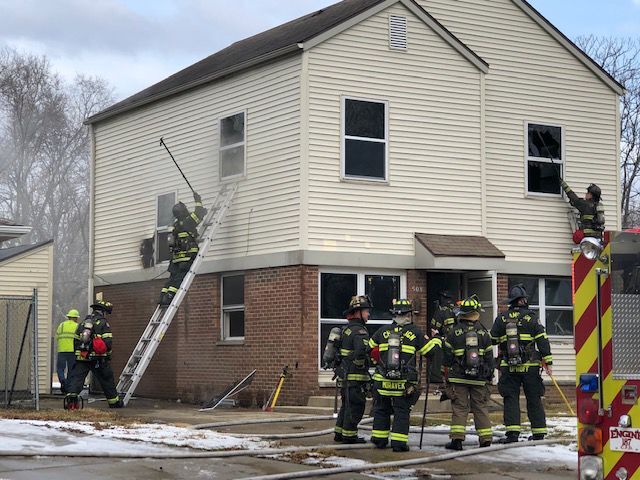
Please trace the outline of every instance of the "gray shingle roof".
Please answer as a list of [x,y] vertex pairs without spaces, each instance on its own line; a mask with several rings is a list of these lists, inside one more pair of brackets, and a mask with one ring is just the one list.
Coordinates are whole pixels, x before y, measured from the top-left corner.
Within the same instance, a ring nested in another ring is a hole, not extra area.
[[52,239],[47,241],[41,242],[34,244],[28,245],[24,245],[13,247],[0,249],[0,263],[11,258],[36,249],[47,244],[52,243]]
[[455,257],[468,257],[503,258],[506,256],[486,238],[482,236],[452,235],[445,235],[416,233],[414,237],[435,257],[442,257],[446,256]]

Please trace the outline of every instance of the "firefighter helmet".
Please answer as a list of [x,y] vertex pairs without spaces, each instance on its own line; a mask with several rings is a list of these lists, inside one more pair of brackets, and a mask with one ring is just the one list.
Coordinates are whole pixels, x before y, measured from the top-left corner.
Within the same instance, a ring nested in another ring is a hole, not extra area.
[[368,295],[360,295],[358,296],[353,296],[350,301],[348,309],[344,311],[344,315],[355,312],[356,310],[367,309],[373,308],[373,305]]
[[79,311],[76,309],[70,309],[66,316],[68,318],[79,318],[80,316]]
[[528,299],[528,295],[524,286],[524,284],[520,283],[511,288],[509,293],[509,297],[508,302],[510,305],[514,303],[518,300],[522,298]]
[[100,310],[110,314],[112,313],[113,306],[111,302],[106,301],[102,300],[96,300],[90,307],[95,310]]
[[187,207],[186,206],[183,202],[178,202],[173,206],[172,211],[173,216],[179,220],[180,220],[189,216],[189,212]]
[[592,196],[595,201],[599,201],[601,197],[601,191],[600,187],[595,184],[590,184],[587,188],[587,192],[591,193]]
[[477,295],[474,294],[470,297],[460,302],[458,314],[459,317],[476,319],[480,317],[480,312],[484,311],[481,304],[478,300]]
[[438,292],[438,296],[442,299],[446,299],[451,301],[453,298],[449,290],[448,290],[445,289]]
[[393,315],[403,315],[414,312],[413,306],[410,300],[404,299],[397,300],[393,299],[392,308],[388,311]]

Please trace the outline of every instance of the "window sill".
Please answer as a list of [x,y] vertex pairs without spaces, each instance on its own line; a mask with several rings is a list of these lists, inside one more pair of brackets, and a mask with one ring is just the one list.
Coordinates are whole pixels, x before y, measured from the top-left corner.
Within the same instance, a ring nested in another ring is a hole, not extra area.
[[353,177],[354,178],[348,177],[341,177],[340,180],[343,183],[361,184],[378,186],[383,185],[390,185],[389,180],[379,179],[378,180],[374,179],[359,178]]
[[563,199],[563,198],[562,194],[553,194],[541,193],[531,192],[527,192],[524,194],[524,198],[530,199],[543,200],[552,200]]
[[226,184],[238,182],[242,180],[246,179],[246,172],[241,174],[225,177],[219,177],[219,183],[222,184]]
[[216,342],[216,346],[241,346],[245,344],[245,342],[244,338],[240,339],[227,339]]

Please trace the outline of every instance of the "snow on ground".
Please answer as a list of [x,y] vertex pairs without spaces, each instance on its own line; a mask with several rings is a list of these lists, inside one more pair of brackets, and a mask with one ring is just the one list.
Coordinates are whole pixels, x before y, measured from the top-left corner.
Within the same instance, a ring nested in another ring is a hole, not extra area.
[[238,438],[210,431],[198,430],[158,424],[150,424],[125,426],[114,426],[102,423],[48,421],[0,419],[0,431],[2,435],[0,446],[1,450],[34,452],[43,451],[75,452],[85,450],[90,441],[91,450],[113,453],[129,452],[134,453],[160,453],[169,452],[171,447],[186,447],[205,450],[252,448],[264,447],[266,443],[244,438]]

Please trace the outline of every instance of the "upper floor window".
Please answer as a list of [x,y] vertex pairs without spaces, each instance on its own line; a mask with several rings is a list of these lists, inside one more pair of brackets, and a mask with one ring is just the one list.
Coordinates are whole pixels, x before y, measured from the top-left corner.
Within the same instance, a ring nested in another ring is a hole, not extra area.
[[386,102],[372,101],[347,98],[343,98],[342,167],[342,174],[343,178],[383,181],[388,180],[388,106]]
[[176,202],[176,192],[161,194],[157,196],[156,209],[156,240],[155,238],[156,263],[159,263],[170,260],[171,254],[169,247],[169,237],[173,220],[172,208]]
[[246,145],[246,137],[245,112],[240,112],[225,117],[220,120],[219,127],[219,139],[220,176],[222,179],[244,175],[245,171]]
[[526,190],[528,194],[544,194],[561,195],[560,178],[563,173],[564,158],[563,151],[563,128],[559,126],[546,125],[531,123],[526,123]]

